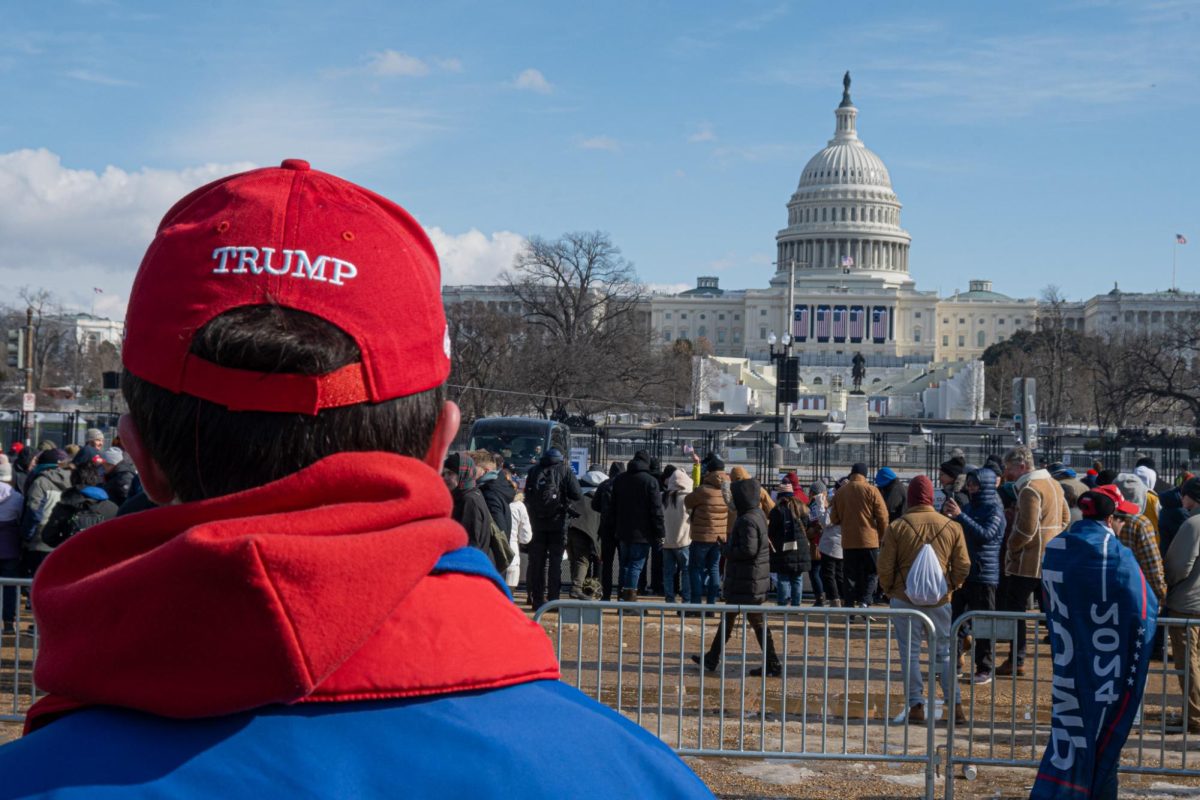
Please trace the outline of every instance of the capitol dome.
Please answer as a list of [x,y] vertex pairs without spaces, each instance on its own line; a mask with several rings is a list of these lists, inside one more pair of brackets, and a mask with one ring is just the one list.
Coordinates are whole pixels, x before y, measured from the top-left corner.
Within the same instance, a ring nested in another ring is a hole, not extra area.
[[910,237],[900,226],[900,203],[892,188],[890,176],[882,159],[863,144],[856,131],[857,110],[850,99],[850,78],[848,72],[843,80],[844,90],[841,105],[835,110],[836,124],[834,136],[825,147],[810,159],[802,171],[798,187],[788,203],[788,226],[777,234],[777,265],[781,274],[795,261],[796,269],[838,271],[844,274],[865,270],[888,279],[907,280]]

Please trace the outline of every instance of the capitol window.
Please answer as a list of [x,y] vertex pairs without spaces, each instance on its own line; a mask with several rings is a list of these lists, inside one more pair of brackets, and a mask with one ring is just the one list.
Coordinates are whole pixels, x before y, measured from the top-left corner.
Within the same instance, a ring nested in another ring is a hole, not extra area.
[[718,343],[723,344],[726,342],[727,333],[725,328],[718,329],[717,337]]
[[998,325],[1004,325],[1006,320],[1004,319],[1006,318],[1000,318],[996,321]]
[[741,331],[736,329],[733,332],[733,338],[732,336],[733,343],[737,344],[741,342]]
[[760,333],[759,338],[762,340],[766,340],[767,336],[767,327],[760,327]]
[[718,319],[722,321],[725,320],[725,315],[724,313],[720,313],[718,316]]
[[735,313],[734,316],[734,320],[736,321],[740,320],[740,313]]
[[919,319],[922,318],[922,312],[920,311],[916,311],[915,314],[915,318]]
[[702,338],[706,337],[707,333],[707,329],[705,325],[701,325],[698,329],[698,336]]
[[981,330],[977,334],[977,347],[985,347],[985,332]]
[[942,338],[942,346],[944,347],[948,347],[949,345],[949,336],[945,334]]
[[662,330],[663,340],[670,343],[672,337],[672,333],[670,329],[666,329]]
[[958,335],[958,347],[963,348],[965,345],[965,335]]
[[672,312],[667,310],[664,314],[664,318],[668,320],[672,319]]
[[679,339],[683,339],[685,340],[689,338],[689,329],[686,327],[681,327],[679,330]]
[[680,319],[682,320],[686,320],[687,318],[687,312],[680,312]]
[[767,309],[763,308],[764,309],[760,309],[760,316],[764,316],[763,317],[767,316]]

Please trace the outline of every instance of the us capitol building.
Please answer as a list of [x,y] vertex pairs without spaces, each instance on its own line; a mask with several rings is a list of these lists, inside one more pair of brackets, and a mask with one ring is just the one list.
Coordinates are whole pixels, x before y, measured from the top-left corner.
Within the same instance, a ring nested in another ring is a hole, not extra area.
[[[832,139],[808,161],[787,204],[787,225],[777,233],[775,271],[764,289],[722,290],[717,277],[699,276],[695,288],[675,294],[652,294],[640,318],[659,342],[708,340],[728,385],[712,403],[730,411],[765,405],[774,393],[774,369],[769,365],[771,341],[791,336],[791,353],[800,358],[803,397],[798,410],[819,411],[840,406],[837,394],[849,385],[852,358],[859,352],[865,357],[872,413],[977,418],[983,411],[981,355],[987,347],[1035,325],[1040,311],[1036,298],[1013,298],[994,291],[990,279],[969,280],[967,290],[945,297],[918,289],[910,273],[910,235],[902,226],[901,205],[883,160],[861,141],[847,72]],[[1059,307],[1068,329],[1108,336],[1149,333],[1170,325],[1178,315],[1200,313],[1200,294],[1177,292],[1128,293],[1114,286],[1113,292]],[[481,302],[504,311],[520,311],[501,286],[444,287],[445,303]]]

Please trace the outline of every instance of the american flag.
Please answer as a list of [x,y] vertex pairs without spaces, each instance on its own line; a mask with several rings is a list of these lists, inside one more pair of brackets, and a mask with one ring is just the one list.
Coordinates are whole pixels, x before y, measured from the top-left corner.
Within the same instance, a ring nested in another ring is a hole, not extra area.
[[845,341],[847,333],[846,307],[842,306],[835,306],[833,312],[833,337],[835,341]]
[[103,290],[102,289],[97,287],[93,287],[93,292],[96,294],[103,294]]
[[854,259],[851,255],[846,255],[842,257],[841,262],[842,267],[849,268],[854,266]]
[[1176,233],[1176,244],[1187,244],[1187,239],[1184,235]]
[[815,325],[816,338],[820,341],[827,341],[830,335],[830,308],[826,305],[819,305],[816,310]]
[[850,308],[849,331],[849,335],[852,342],[861,342],[864,335],[864,309],[860,306],[854,306]]
[[872,312],[872,337],[876,343],[881,343],[887,340],[888,322],[888,313],[886,308],[882,307],[875,307]]
[[793,324],[793,329],[792,333],[793,339],[800,341],[805,341],[808,335],[809,319],[808,305],[799,305],[794,307]]

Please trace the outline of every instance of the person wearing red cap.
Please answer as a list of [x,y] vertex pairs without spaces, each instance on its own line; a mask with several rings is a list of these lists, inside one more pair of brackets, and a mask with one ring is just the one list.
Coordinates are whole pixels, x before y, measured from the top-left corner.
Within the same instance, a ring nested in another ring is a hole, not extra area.
[[1142,514],[1140,506],[1131,498],[1125,495],[1123,486],[1109,484],[1097,487],[1092,491],[1109,497],[1116,503],[1116,509],[1111,521],[1111,528],[1123,545],[1132,551],[1145,577],[1147,584],[1154,593],[1161,607],[1165,603],[1166,585],[1162,555],[1154,528],[1149,519]]
[[505,583],[452,517],[452,500],[438,473],[459,427],[458,407],[444,399],[451,354],[435,250],[419,224],[398,205],[363,188],[293,160],[218,180],[189,193],[166,213],[138,271],[129,300],[121,387],[130,410],[118,424],[122,440],[157,508],[113,519],[71,538],[44,561],[32,591],[40,644],[34,679],[45,695],[27,713],[25,737],[0,749],[4,797],[393,797],[552,796],[575,784],[607,796],[712,797],[697,777],[657,738],[560,682],[554,650],[543,630],[515,606]]
[[[950,630],[952,619],[951,595],[967,580],[971,564],[961,525],[934,509],[934,485],[926,475],[918,475],[910,481],[907,493],[907,510],[900,518],[890,524],[883,539],[878,561],[880,585],[889,596],[891,608],[919,610],[934,623],[936,641],[928,644],[941,676],[943,696],[947,704],[953,703],[956,724],[966,722],[955,674],[950,665]],[[908,720],[915,723],[925,722],[925,686],[921,671],[920,652],[925,635],[923,626],[913,627],[908,619],[896,623],[897,638],[902,672],[906,677]],[[935,579],[924,586],[922,571],[925,562],[936,565],[929,574]]]

